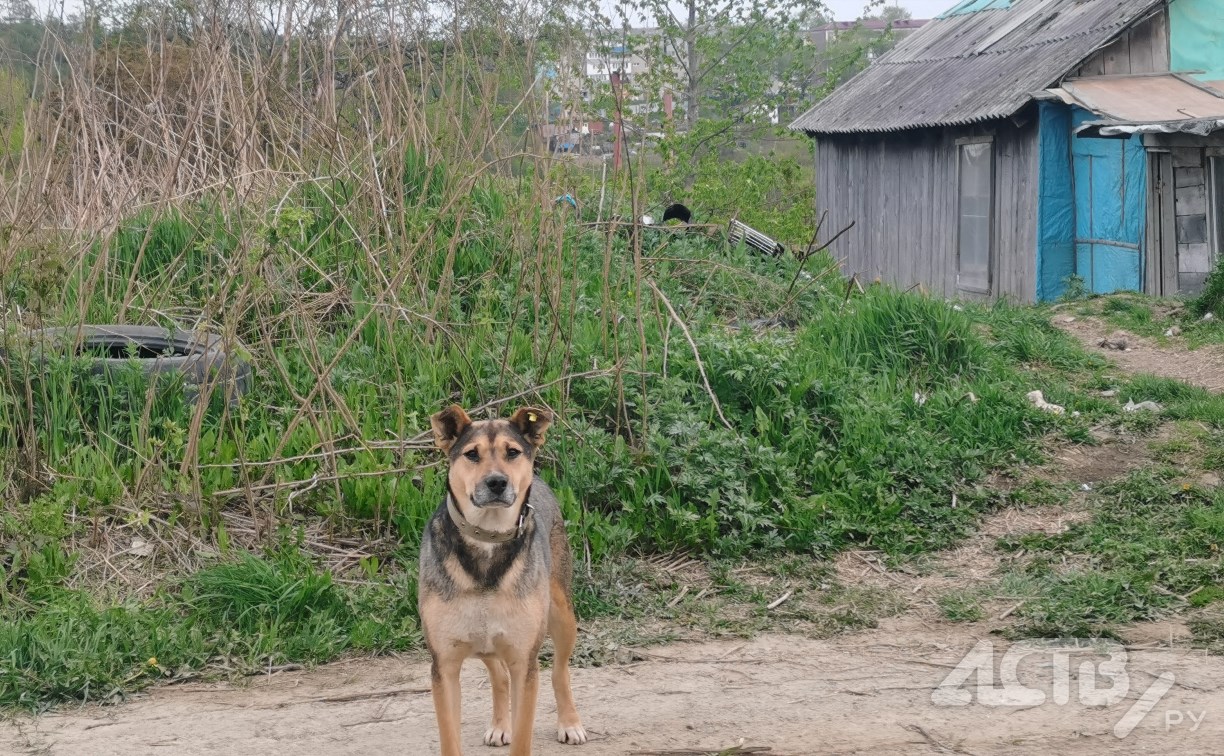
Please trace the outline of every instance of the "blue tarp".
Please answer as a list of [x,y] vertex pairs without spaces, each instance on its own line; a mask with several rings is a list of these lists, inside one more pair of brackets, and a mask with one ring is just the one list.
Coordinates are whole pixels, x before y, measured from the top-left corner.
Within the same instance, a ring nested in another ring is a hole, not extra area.
[[1039,104],[1039,180],[1037,252],[1037,300],[1042,301],[1057,299],[1064,291],[1066,279],[1075,273],[1075,209],[1070,158],[1071,115],[1069,106],[1042,100]]
[[[1146,155],[1140,134],[1126,139],[1071,137],[1071,150],[1075,205],[1075,269],[1092,292],[1104,294],[1120,290],[1141,290],[1143,278],[1143,242],[1145,223]],[[1075,108],[1072,114],[1072,129],[1099,116],[1080,108]]]
[[1175,0],[1169,4],[1169,35],[1171,68],[1175,71],[1206,71],[1198,77],[1205,80],[1224,80],[1224,0]]
[[1037,299],[1042,302],[1056,299],[1064,292],[1067,279],[1073,273],[1083,278],[1089,290],[1095,293],[1142,289],[1143,278],[1143,244],[1145,228],[1146,156],[1140,135],[1125,139],[1073,137],[1075,127],[1098,116],[1080,108],[1072,108],[1057,102],[1039,102],[1039,192],[1037,218]]

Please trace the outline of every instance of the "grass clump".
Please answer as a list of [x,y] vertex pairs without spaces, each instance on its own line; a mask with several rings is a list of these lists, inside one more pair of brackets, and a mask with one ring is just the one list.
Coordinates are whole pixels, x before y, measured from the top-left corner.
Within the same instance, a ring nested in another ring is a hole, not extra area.
[[1219,489],[1209,490],[1174,480],[1172,475],[1158,470],[1141,470],[1100,489],[1093,518],[1056,535],[1032,534],[1000,542],[1000,547],[1014,552],[1022,548],[1034,556],[1023,572],[1023,595],[1033,596],[1016,613],[1023,620],[1015,632],[1021,635],[1055,637],[1111,635],[1119,624],[1159,618],[1171,612],[1214,600],[1224,575],[1221,548],[1224,544],[1224,498]]
[[1224,262],[1222,260],[1208,276],[1199,295],[1190,301],[1188,305],[1189,311],[1201,319],[1211,312],[1217,319],[1224,316]]
[[[287,549],[264,557],[248,556],[206,568],[143,599],[110,599],[67,585],[72,559],[51,545],[30,556],[18,573],[9,576],[0,631],[0,705],[39,708],[58,699],[111,700],[159,680],[197,676],[201,670],[220,665],[232,671],[253,671],[282,664],[319,662],[348,651],[380,651],[409,648],[420,642],[413,581],[401,580],[355,589],[335,585],[329,573],[315,569],[299,551]],[[16,583],[24,583],[24,591],[13,592]]]
[[980,604],[978,597],[971,592],[963,591],[941,595],[936,602],[942,615],[947,620],[955,622],[976,622],[985,618],[985,613]]

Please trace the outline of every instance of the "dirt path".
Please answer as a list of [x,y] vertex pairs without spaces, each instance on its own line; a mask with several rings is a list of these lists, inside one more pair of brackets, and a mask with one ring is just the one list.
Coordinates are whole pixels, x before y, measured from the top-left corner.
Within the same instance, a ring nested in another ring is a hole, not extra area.
[[[1186,650],[1131,650],[1126,665],[1130,688],[1125,700],[1105,707],[1083,706],[1073,673],[1068,704],[989,706],[977,701],[967,706],[936,705],[931,694],[967,652],[988,635],[972,625],[930,624],[911,618],[885,622],[879,629],[822,641],[770,635],[753,640],[673,645],[644,651],[637,663],[574,671],[575,689],[592,742],[580,747],[558,745],[551,738],[553,702],[550,689],[541,690],[536,753],[606,756],[661,750],[726,748],[738,744],[772,747],[770,754],[946,753],[995,754],[1029,752],[1209,754],[1224,752],[1224,659]],[[255,679],[245,685],[196,685],[160,688],[128,704],[106,708],[88,706],[0,723],[0,752],[16,754],[263,754],[436,754],[437,745],[425,662],[382,659],[347,661],[311,671]],[[480,743],[490,708],[481,666],[472,662],[464,670],[464,751],[489,754]],[[1114,727],[1164,672],[1172,674],[1176,682],[1125,738],[1115,737]],[[1051,694],[1052,654],[1035,652],[1020,663],[1020,683]],[[995,638],[999,652],[1008,645]]]
[[1224,392],[1224,350],[1216,346],[1205,346],[1191,351],[1175,339],[1165,346],[1152,339],[1126,334],[1126,348],[1122,350],[1102,347],[1101,342],[1119,331],[1098,318],[1089,316],[1057,315],[1052,320],[1053,324],[1078,339],[1088,350],[1104,355],[1116,363],[1123,371],[1134,374],[1147,374],[1176,379],[1217,392]]

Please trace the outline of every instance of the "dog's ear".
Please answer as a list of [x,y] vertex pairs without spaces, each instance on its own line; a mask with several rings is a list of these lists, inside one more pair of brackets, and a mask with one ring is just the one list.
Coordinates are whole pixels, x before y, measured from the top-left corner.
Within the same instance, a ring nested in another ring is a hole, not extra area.
[[430,420],[435,442],[438,448],[447,453],[472,422],[464,410],[459,405],[455,404],[432,416]]
[[551,426],[553,418],[552,414],[549,410],[527,407],[518,410],[509,421],[523,436],[532,446],[537,448],[543,445],[545,441],[545,432]]

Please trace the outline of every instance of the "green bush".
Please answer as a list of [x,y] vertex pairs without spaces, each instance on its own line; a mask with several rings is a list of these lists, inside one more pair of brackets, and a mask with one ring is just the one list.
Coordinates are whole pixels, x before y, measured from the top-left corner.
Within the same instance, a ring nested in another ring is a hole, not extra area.
[[1209,275],[1199,296],[1189,301],[1188,309],[1200,318],[1211,312],[1217,318],[1224,317],[1224,260],[1221,260]]

